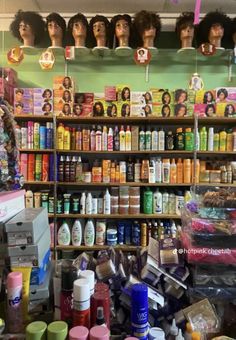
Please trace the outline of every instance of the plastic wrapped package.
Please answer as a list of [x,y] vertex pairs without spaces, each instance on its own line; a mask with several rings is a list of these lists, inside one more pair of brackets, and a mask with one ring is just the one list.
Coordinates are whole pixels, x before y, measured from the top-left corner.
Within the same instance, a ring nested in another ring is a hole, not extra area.
[[201,187],[196,187],[193,192],[192,194],[194,198],[198,203],[201,207],[205,207],[226,208],[236,208],[236,190],[235,188],[227,187],[222,188],[220,187],[210,187],[206,185],[207,186]]
[[201,265],[203,266],[196,266],[193,270],[192,272],[193,286],[201,288],[202,287],[227,287],[236,287],[236,268],[232,266],[214,266],[206,265],[208,266]]
[[236,302],[236,288],[214,287],[189,287],[188,291],[188,295],[191,301],[196,300],[207,298],[209,299],[211,303],[219,303],[219,301],[225,301]]
[[188,263],[199,264],[221,264],[236,265],[236,250],[234,247],[233,249],[227,248],[222,249],[222,248],[197,247],[192,243],[191,236],[183,231],[180,236],[183,248],[182,253],[186,255],[186,260],[187,258]]

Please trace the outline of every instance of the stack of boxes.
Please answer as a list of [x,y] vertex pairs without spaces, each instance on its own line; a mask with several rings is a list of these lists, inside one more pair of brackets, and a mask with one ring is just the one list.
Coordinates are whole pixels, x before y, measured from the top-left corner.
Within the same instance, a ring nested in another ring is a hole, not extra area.
[[7,100],[10,105],[13,105],[14,101],[14,89],[17,85],[17,72],[11,68],[5,68],[1,69],[0,67],[0,75],[1,73],[0,82],[0,97],[2,97],[6,100]]
[[71,77],[58,76],[53,78],[53,83],[54,105],[54,114],[57,116],[71,116],[73,112],[74,93],[75,91],[74,87],[74,83]]
[[48,304],[49,293],[50,271],[52,270],[50,264],[50,229],[49,227],[47,210],[44,208],[25,208],[5,224],[5,229],[7,237],[9,262],[12,269],[16,271],[18,267],[30,267],[31,271],[30,280],[30,304],[40,306],[45,309],[45,300]]
[[14,115],[26,114],[45,115],[52,115],[53,111],[53,93],[52,89],[48,88],[14,88]]

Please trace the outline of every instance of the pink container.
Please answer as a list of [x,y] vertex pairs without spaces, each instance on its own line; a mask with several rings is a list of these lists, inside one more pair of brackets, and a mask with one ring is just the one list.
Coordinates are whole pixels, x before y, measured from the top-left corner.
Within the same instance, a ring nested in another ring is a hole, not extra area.
[[69,340],[87,340],[89,336],[89,331],[86,327],[82,326],[76,326],[78,327],[74,327],[70,330],[69,335]]
[[103,326],[94,326],[94,327],[90,329],[90,340],[109,340],[110,334],[110,332],[108,328]]

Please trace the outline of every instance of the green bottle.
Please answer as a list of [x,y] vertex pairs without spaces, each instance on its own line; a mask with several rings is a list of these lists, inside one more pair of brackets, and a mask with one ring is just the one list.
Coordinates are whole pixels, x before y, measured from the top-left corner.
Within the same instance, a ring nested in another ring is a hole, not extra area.
[[67,338],[68,330],[68,326],[66,322],[62,321],[54,321],[48,325],[47,334],[47,340],[66,340]]
[[207,132],[206,127],[202,127],[200,133],[200,151],[207,151]]
[[193,151],[194,147],[194,135],[191,128],[186,128],[185,131],[185,150],[188,151]]
[[144,214],[152,214],[153,210],[153,192],[149,189],[151,188],[146,188],[146,190],[144,192],[143,209]]
[[30,323],[26,328],[26,340],[46,340],[47,329],[47,325],[45,322],[41,321],[37,321]]
[[213,147],[213,151],[219,151],[219,142],[220,140],[219,133],[214,133],[214,138]]
[[175,149],[178,150],[185,150],[185,140],[183,130],[182,128],[178,128],[176,132],[176,144]]

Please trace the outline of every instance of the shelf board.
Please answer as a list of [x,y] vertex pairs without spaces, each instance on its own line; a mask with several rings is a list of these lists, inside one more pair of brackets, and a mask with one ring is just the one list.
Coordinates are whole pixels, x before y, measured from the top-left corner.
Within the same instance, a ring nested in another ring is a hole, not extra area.
[[53,116],[34,115],[28,114],[23,115],[23,114],[21,115],[14,115],[14,119],[16,120],[33,121],[53,121]]
[[201,186],[214,187],[236,187],[236,183],[196,183],[196,187],[198,186],[203,187]]
[[102,116],[100,117],[57,117],[57,121],[60,122],[77,123],[77,124],[81,123],[86,124],[99,124],[104,123],[117,124],[122,123],[120,124],[136,123],[138,124],[147,123],[153,124],[151,123],[166,124],[187,124],[194,123],[194,118],[192,117],[184,117],[180,118],[174,117],[167,117],[169,118],[163,117],[106,117]]
[[152,154],[184,154],[193,155],[193,151],[179,150],[161,150],[163,151],[157,150],[151,150],[139,151],[141,150],[133,151],[89,151],[69,150],[63,150],[57,149],[58,154],[59,153],[68,154],[97,154],[95,155],[99,154],[103,155],[104,154],[119,154],[124,155],[149,154],[147,155]]
[[234,151],[197,151],[197,155],[215,155],[213,156],[222,155],[236,155],[236,152]]
[[[83,218],[102,219],[155,219],[181,219],[181,216],[174,214],[169,214],[171,215],[165,214],[145,214],[139,213],[141,214],[130,215],[132,214],[108,214],[110,215],[102,214],[56,214],[57,219],[58,218],[72,218],[76,219]],[[54,214],[48,214],[48,217],[52,218],[53,216],[54,218]]]
[[54,149],[19,149],[19,152],[26,153],[53,153],[54,151]]
[[54,183],[54,181],[25,181],[24,184],[27,185],[45,185],[43,186],[53,185]]
[[199,117],[198,119],[198,123],[201,125],[208,124],[206,125],[214,124],[212,125],[220,124],[218,125],[227,124],[236,124],[236,118],[224,117]]
[[187,184],[183,183],[179,184],[153,183],[132,182],[120,183],[105,183],[101,182],[97,183],[71,182],[58,182],[56,183],[60,186],[69,186],[84,187],[88,186],[89,187],[108,187],[115,186],[113,187],[120,186],[124,186],[150,187],[150,186],[155,187],[180,187],[178,186],[185,187],[189,187],[193,184]]
[[[87,250],[96,251],[109,249],[111,246],[106,245],[98,246],[100,245],[88,246],[83,245],[79,246],[75,246],[71,245],[67,246],[61,246],[57,245],[56,248],[56,250],[70,250],[85,251]],[[115,250],[130,251],[134,252],[142,248],[141,246],[123,245],[112,246]]]

